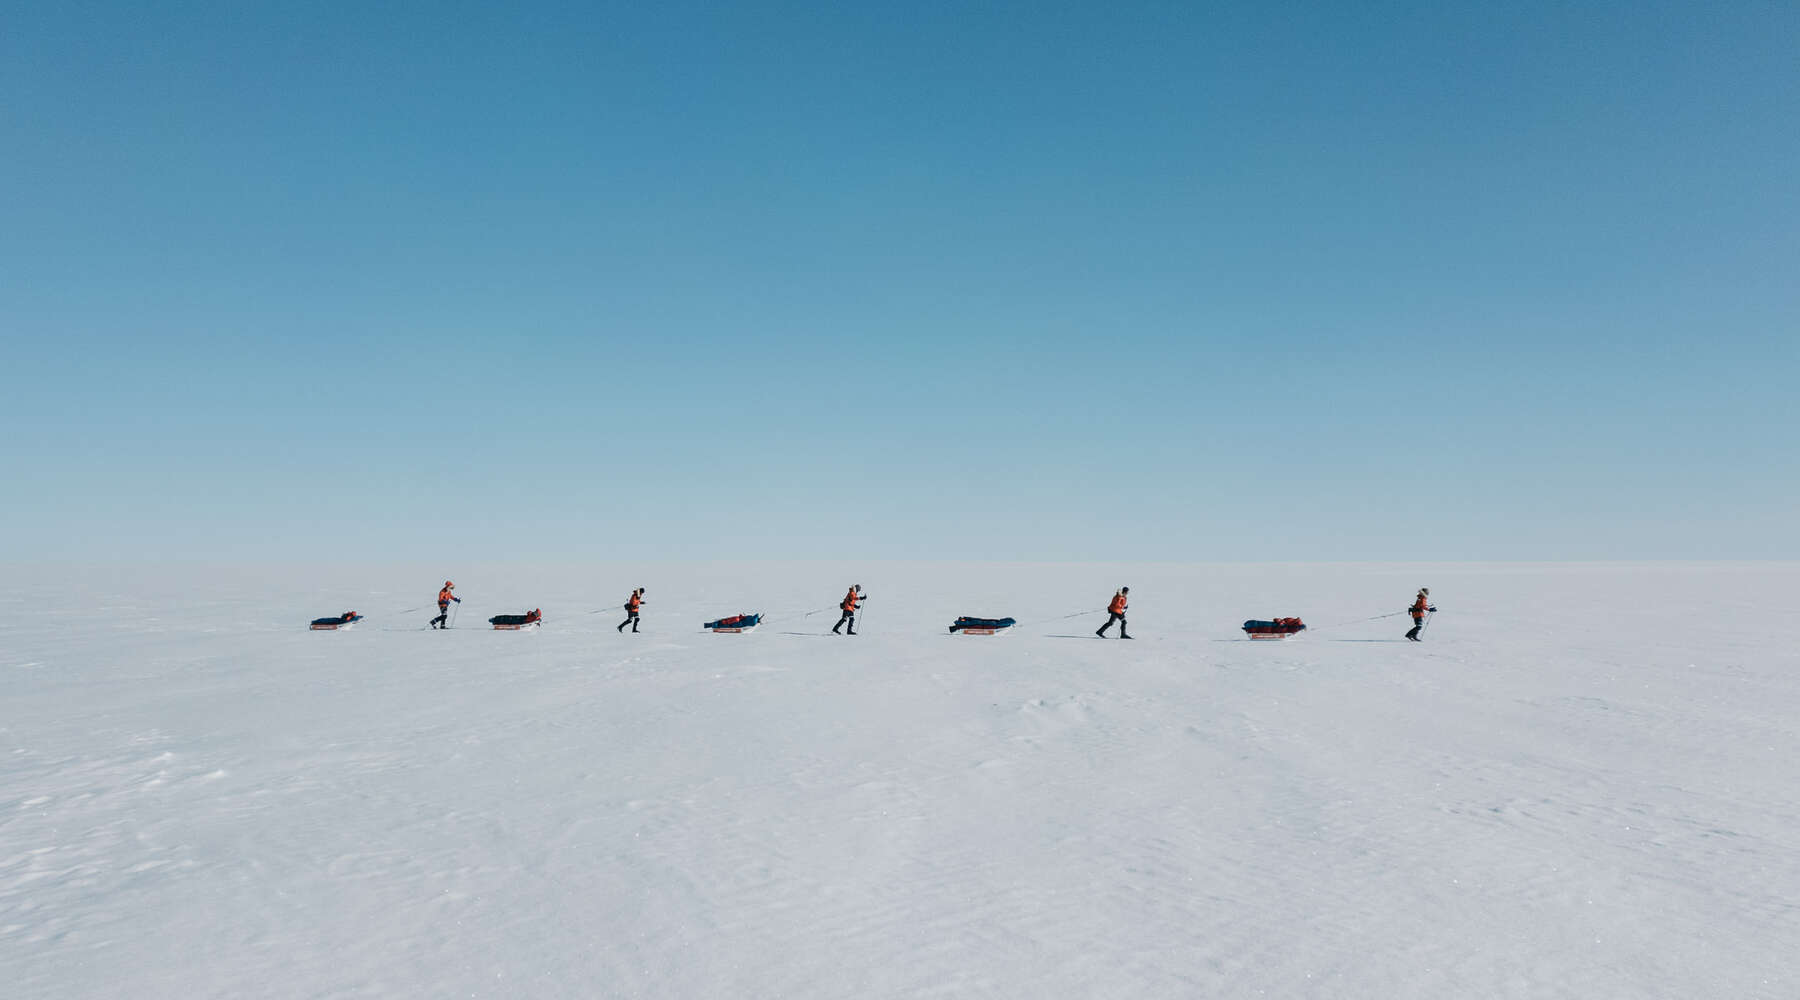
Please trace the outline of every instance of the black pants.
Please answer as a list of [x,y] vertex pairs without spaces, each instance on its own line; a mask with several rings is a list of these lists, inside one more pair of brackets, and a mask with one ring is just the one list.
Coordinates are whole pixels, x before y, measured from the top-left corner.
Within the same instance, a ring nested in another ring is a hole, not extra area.
[[626,620],[620,623],[616,630],[622,631],[627,624],[631,625],[634,633],[639,631],[638,624],[640,614],[636,611],[628,611],[628,616]]
[[1417,640],[1422,629],[1424,619],[1421,615],[1414,618],[1414,626],[1405,634],[1405,638],[1410,639]]
[[430,625],[447,627],[448,610],[449,606],[448,602],[439,602],[440,615],[430,620]]
[[840,619],[831,631],[835,634],[847,623],[849,623],[849,634],[854,635],[854,624],[855,612],[848,610],[842,610]]
[[1109,618],[1107,622],[1097,630],[1097,634],[1104,635],[1106,631],[1110,628],[1115,621],[1119,624],[1121,631],[1121,637],[1127,633],[1126,617],[1122,614],[1113,612],[1109,612]]

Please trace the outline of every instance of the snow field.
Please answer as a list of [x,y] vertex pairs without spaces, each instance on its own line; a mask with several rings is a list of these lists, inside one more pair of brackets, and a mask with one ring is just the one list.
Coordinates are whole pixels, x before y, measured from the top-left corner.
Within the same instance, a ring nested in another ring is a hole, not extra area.
[[[1054,997],[1800,997],[1800,765],[1797,761],[1800,565],[1757,564],[1182,566],[832,565],[287,569],[266,578],[229,570],[17,570],[0,594],[0,664],[8,683],[0,734],[0,978],[9,996]],[[1398,641],[1407,618],[1326,627],[1401,609],[1423,584],[1443,611],[1421,645]],[[1092,637],[1105,615],[1053,620],[1106,598],[1130,584],[1132,643]],[[1288,643],[1245,642],[1237,624],[1274,615],[1302,615],[1316,630]],[[424,632],[430,599],[448,574],[465,600],[454,632]],[[870,591],[857,638],[824,635],[850,582]],[[1009,635],[953,638],[944,629],[957,614],[1019,617]],[[701,633],[701,620],[758,609],[770,618],[747,636]],[[488,632],[488,615],[544,609],[542,630]],[[617,635],[625,595],[647,585],[642,635]],[[308,633],[308,619],[353,608],[369,617],[352,631]]]

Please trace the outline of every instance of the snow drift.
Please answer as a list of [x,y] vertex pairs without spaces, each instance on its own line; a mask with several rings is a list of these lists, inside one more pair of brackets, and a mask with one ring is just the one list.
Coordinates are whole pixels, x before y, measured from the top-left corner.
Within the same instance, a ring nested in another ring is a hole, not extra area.
[[[0,594],[0,665],[7,686],[0,752],[0,979],[9,997],[641,996],[646,997],[1792,997],[1800,986],[1800,659],[1800,568],[1794,565],[1120,566],[892,565],[348,568],[193,574],[135,569],[8,573]],[[546,620],[530,641],[482,627],[424,631],[436,585],[451,570],[474,620],[543,604]],[[1090,619],[1038,621],[1105,602],[1120,582],[1131,584],[1134,644],[1094,639]],[[826,635],[845,578],[878,582],[885,600],[854,638]],[[943,631],[960,610],[1031,607],[1004,642],[966,642]],[[1332,626],[1400,608],[1426,583],[1444,611],[1422,645],[1399,641],[1408,619]],[[1240,630],[1246,605],[1302,613],[1312,628],[1286,643],[1249,642]],[[637,636],[613,631],[617,585],[649,582],[660,596]],[[768,608],[757,633],[723,643],[693,627],[724,607]],[[333,636],[296,628],[294,607],[358,607],[366,621]]]

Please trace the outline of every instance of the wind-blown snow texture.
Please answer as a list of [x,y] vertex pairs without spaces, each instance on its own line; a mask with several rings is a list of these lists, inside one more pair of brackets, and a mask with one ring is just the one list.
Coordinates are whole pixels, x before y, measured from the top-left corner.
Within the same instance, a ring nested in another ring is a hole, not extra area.
[[[0,980],[8,997],[644,996],[649,997],[1800,997],[1800,565],[1114,566],[902,565],[291,570],[274,573],[16,570],[0,593]],[[1044,620],[1104,603],[1120,584],[1132,586],[1131,643],[1092,637],[1103,616]],[[1422,584],[1443,610],[1421,644],[1399,642],[1406,618],[1330,626],[1403,608]],[[455,632],[424,632],[425,606],[448,573],[464,597]],[[1245,641],[1243,620],[1301,615],[1316,629],[1284,644]],[[872,595],[857,638],[825,636],[852,581]],[[1021,626],[998,638],[947,635],[956,615],[1018,616]],[[700,622],[752,607],[771,617],[752,635],[701,634]],[[489,632],[486,616],[543,607],[539,632]],[[615,633],[627,593],[647,584],[643,635]],[[307,632],[308,620],[350,608],[369,616],[352,631]]]

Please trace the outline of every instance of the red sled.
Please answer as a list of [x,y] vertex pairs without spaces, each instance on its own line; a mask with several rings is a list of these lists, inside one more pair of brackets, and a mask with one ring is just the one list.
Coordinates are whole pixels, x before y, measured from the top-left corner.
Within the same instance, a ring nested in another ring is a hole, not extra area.
[[488,620],[495,630],[517,630],[541,625],[541,610],[536,609],[524,615],[498,615]]
[[1290,638],[1305,630],[1307,626],[1298,617],[1269,620],[1248,620],[1241,626],[1251,640],[1280,640]]
[[966,616],[959,616],[949,628],[950,634],[975,635],[995,635],[1016,625],[1016,620],[1010,617],[995,619]]
[[763,615],[759,612],[731,616],[710,622],[704,623],[703,628],[716,633],[742,633],[751,631],[761,623]]
[[324,618],[313,620],[309,625],[309,630],[334,630],[349,629],[362,620],[362,616],[355,612],[345,612],[341,616],[333,618]]

